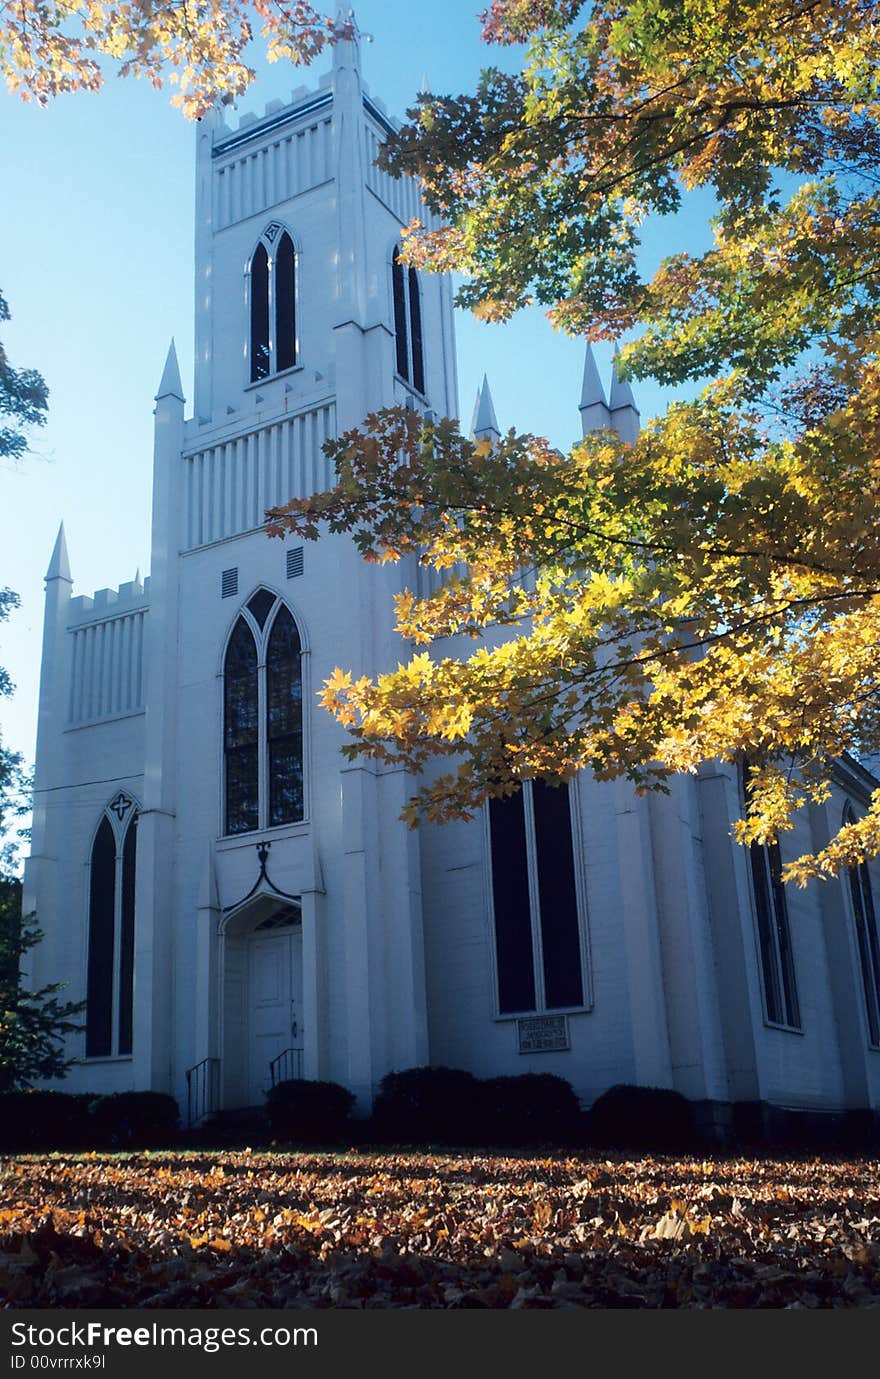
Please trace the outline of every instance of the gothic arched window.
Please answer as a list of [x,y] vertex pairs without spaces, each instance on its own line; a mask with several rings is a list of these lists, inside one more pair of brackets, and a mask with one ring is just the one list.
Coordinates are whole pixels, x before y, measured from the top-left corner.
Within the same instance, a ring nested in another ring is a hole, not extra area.
[[259,588],[239,615],[228,644],[224,665],[225,833],[233,834],[299,821],[304,817],[301,639],[289,609],[271,591]]
[[296,361],[296,253],[290,234],[274,222],[264,232],[251,260],[249,292],[250,308],[250,379],[254,382],[293,367]]
[[489,801],[489,829],[495,950],[497,974],[498,1008],[499,1014],[552,1011],[583,1007],[587,1002],[585,950],[576,876],[576,849],[569,787],[528,781],[515,794]]
[[275,260],[274,282],[275,288],[275,348],[276,352],[275,371],[281,371],[292,367],[296,361],[295,315],[295,253],[292,241],[287,233],[283,232],[280,239]]
[[[870,875],[868,865],[864,862],[848,869],[867,1021],[869,1042],[874,1046],[880,1046],[880,944]],[[853,824],[856,820],[851,807],[847,806],[844,815],[844,824]]]
[[250,287],[251,341],[251,381],[255,382],[269,374],[270,367],[269,296],[269,261],[266,247],[260,242],[255,252],[251,264]]
[[266,730],[268,759],[269,825],[276,825],[303,817],[302,690],[300,639],[293,619],[288,609],[282,605],[275,618],[268,644],[266,671]]
[[133,1001],[137,811],[133,800],[121,790],[107,809],[95,836],[90,861],[88,954],[87,961],[86,1058],[131,1055],[133,1045]]
[[244,618],[239,616],[227,649],[224,670],[224,736],[226,791],[226,832],[231,833],[249,831],[258,827],[258,808],[259,706],[257,650],[254,635]]
[[407,269],[401,258],[399,247],[395,247],[392,257],[392,286],[397,372],[420,393],[424,394],[425,387],[420,292],[417,273],[414,267]]

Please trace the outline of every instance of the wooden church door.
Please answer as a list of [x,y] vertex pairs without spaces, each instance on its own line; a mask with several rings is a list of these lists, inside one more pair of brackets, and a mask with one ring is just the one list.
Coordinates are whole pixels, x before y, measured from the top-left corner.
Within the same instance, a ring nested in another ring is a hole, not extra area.
[[271,1084],[271,1062],[287,1050],[298,1050],[297,1054],[287,1059],[279,1070],[281,1077],[301,1076],[302,1024],[302,945],[301,928],[252,935],[248,947],[248,981],[249,1003],[248,1036],[248,1096],[250,1105],[261,1105]]

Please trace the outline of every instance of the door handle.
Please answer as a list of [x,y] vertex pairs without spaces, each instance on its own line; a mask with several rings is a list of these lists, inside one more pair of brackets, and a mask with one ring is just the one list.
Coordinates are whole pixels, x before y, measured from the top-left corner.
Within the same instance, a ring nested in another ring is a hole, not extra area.
[[291,1024],[291,1037],[296,1038],[298,1030],[298,1024],[295,1018]]

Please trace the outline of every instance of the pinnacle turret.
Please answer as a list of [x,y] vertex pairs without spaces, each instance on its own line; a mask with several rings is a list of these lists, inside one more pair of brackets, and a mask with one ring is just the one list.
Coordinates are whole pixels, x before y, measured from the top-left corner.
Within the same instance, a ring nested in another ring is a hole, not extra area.
[[499,428],[489,387],[487,377],[484,373],[483,383],[477,393],[471,428],[471,435],[473,439],[497,442],[501,439],[501,433]]
[[634,443],[638,436],[640,428],[640,415],[629,382],[620,377],[618,366],[618,354],[615,350],[609,405],[611,424],[624,442]]
[[72,580],[63,521],[59,527],[58,533],[48,569],[45,578],[47,582],[59,579],[72,583]]
[[157,402],[167,397],[175,397],[181,402],[185,402],[181,381],[174,340],[172,337],[159,387],[155,398]]
[[591,431],[610,426],[611,422],[609,409],[591,346],[588,341],[586,348],[581,397],[579,408],[581,416],[583,436]]
[[346,25],[350,25],[352,30],[352,37],[348,39],[337,41],[333,44],[333,69],[349,66],[359,71],[360,67],[360,32],[353,7],[343,4],[338,7],[335,20],[335,25],[338,30]]

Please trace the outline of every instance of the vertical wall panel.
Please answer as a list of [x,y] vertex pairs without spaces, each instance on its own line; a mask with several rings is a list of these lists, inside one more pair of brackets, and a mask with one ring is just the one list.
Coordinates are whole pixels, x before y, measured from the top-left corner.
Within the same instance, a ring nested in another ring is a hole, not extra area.
[[185,456],[184,535],[187,550],[264,525],[266,508],[326,488],[332,481],[332,468],[321,450],[324,442],[335,433],[335,410],[332,403],[279,421],[238,438]]
[[273,206],[332,177],[332,122],[329,118],[272,141],[252,152],[244,152],[215,168],[213,204],[216,228],[221,229]]
[[145,610],[141,609],[72,629],[71,675],[68,700],[68,723],[72,726],[122,714],[140,711],[143,707],[142,652]]
[[101,705],[101,712],[102,716],[113,714],[115,699],[115,679],[117,670],[116,659],[116,636],[117,622],[104,623],[106,648],[105,660],[106,664]]
[[135,630],[136,634],[135,641],[136,648],[134,661],[136,701],[138,705],[143,705],[143,645],[145,617],[141,614],[136,620]]

